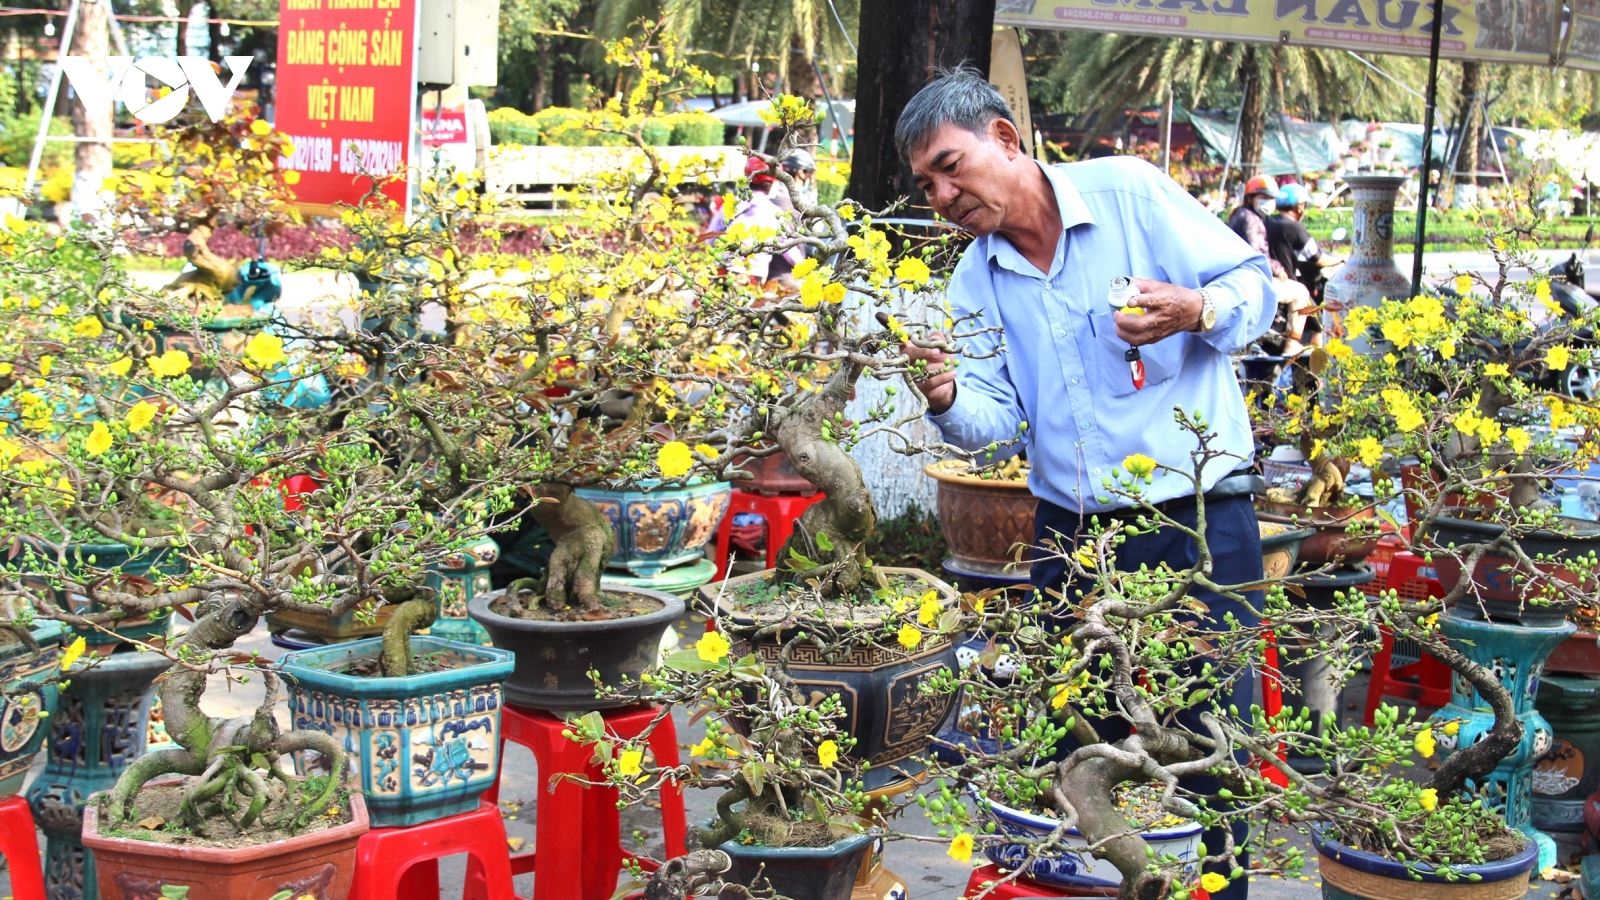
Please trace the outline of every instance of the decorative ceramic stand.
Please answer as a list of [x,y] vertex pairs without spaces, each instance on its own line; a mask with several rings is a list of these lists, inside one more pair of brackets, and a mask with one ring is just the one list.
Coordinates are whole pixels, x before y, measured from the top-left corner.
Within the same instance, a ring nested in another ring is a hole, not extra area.
[[[1441,631],[1454,647],[1477,663],[1493,670],[1513,697],[1516,715],[1524,727],[1523,739],[1513,753],[1506,757],[1476,790],[1488,804],[1502,811],[1507,825],[1524,833],[1539,846],[1538,872],[1557,864],[1557,850],[1552,838],[1535,828],[1530,820],[1534,762],[1552,746],[1552,729],[1533,703],[1545,662],[1553,648],[1577,629],[1570,621],[1551,627],[1531,627],[1460,618],[1449,611],[1440,618]],[[1459,747],[1470,746],[1494,724],[1489,705],[1459,673],[1452,678],[1452,701],[1432,716],[1442,759]],[[1442,726],[1453,719],[1462,722],[1457,736],[1444,735]]]
[[62,691],[47,741],[47,763],[26,794],[36,823],[47,834],[45,872],[48,900],[94,900],[99,896],[93,858],[80,841],[84,803],[92,793],[112,788],[126,765],[146,754],[154,679],[171,665],[168,660],[157,653],[124,652],[113,655],[91,668],[76,667],[70,674],[70,687]]
[[492,589],[489,569],[499,560],[500,548],[494,540],[485,536],[455,556],[448,558],[436,566],[430,566],[426,578],[426,585],[438,591],[439,613],[429,630],[430,635],[447,639],[482,645],[490,644],[487,632],[467,615],[467,604],[471,599]]
[[704,557],[704,545],[717,534],[718,525],[729,510],[733,487],[726,482],[700,482],[683,486],[646,483],[635,489],[614,491],[595,488],[580,488],[574,493],[594,504],[611,522],[617,539],[616,550],[607,565],[612,571],[637,576],[654,576],[663,571]]
[[[1352,255],[1325,286],[1325,315],[1340,319],[1349,310],[1358,306],[1376,306],[1384,299],[1406,299],[1410,291],[1410,279],[1401,273],[1394,260],[1394,211],[1397,192],[1408,180],[1403,176],[1351,175],[1346,178],[1355,205]],[[1349,343],[1358,349],[1366,349],[1367,343],[1362,335],[1350,335]]]
[[703,557],[698,560],[663,570],[651,576],[637,576],[608,569],[602,575],[602,589],[627,591],[641,588],[660,591],[687,598],[693,595],[699,588],[712,580],[716,572],[716,563]]
[[1600,681],[1584,677],[1548,676],[1537,686],[1536,707],[1553,728],[1552,747],[1536,761],[1533,773],[1531,815],[1534,826],[1546,832],[1566,832],[1575,840],[1584,830],[1584,802],[1600,788]]

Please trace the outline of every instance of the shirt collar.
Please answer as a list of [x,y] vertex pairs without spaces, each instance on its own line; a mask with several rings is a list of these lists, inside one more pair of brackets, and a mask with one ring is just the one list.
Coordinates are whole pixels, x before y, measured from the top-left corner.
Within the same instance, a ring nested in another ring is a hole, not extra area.
[[[1050,165],[1034,160],[1035,165],[1039,166],[1051,185],[1063,225],[1063,237],[1059,239],[1055,258],[1052,263],[1052,271],[1044,274],[1050,278],[1062,262],[1065,232],[1077,226],[1086,224],[1093,225],[1095,220],[1077,188],[1072,183],[1064,166]],[[1032,265],[1026,261],[1010,242],[998,233],[986,237],[986,247],[989,260],[1020,274],[1031,274]]]

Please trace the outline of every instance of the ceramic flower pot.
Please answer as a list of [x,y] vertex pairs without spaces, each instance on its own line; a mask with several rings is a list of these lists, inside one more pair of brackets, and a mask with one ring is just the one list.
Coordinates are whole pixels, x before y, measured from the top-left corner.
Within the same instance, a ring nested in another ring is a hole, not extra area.
[[1263,554],[1263,566],[1266,579],[1276,579],[1285,577],[1294,571],[1299,560],[1301,547],[1306,540],[1315,537],[1316,530],[1308,528],[1295,528],[1287,524],[1257,520]]
[[1531,818],[1535,827],[1547,832],[1581,833],[1585,830],[1584,809],[1586,800],[1600,789],[1600,680],[1567,676],[1545,676],[1539,681],[1535,708],[1550,724],[1553,734],[1552,746],[1535,763],[1532,778]]
[[639,489],[615,491],[597,488],[579,488],[575,494],[597,506],[611,522],[616,536],[617,548],[608,565],[637,575],[652,576],[668,568],[704,557],[704,546],[713,537],[730,504],[732,487],[726,482],[703,482],[684,486],[652,486],[648,484]]
[[[135,554],[130,546],[118,543],[68,545],[65,552],[65,571],[76,573],[88,566],[104,569],[119,567],[123,575],[135,578],[146,578],[153,571],[160,575],[181,574],[188,570],[188,565],[165,549]],[[146,641],[167,636],[172,614],[168,609],[144,615],[119,619],[108,626],[116,635],[133,640]],[[77,613],[104,611],[85,597],[51,589],[56,602]],[[82,636],[90,646],[118,643],[119,638],[94,628],[71,628],[72,636]],[[35,546],[36,552],[47,553],[44,548]]]
[[1528,893],[1530,876],[1539,855],[1531,842],[1515,857],[1500,862],[1454,867],[1455,876],[1448,878],[1437,873],[1428,865],[1408,865],[1345,846],[1314,829],[1312,839],[1320,857],[1319,863],[1323,900],[1518,900]]
[[[1439,629],[1450,644],[1478,664],[1494,673],[1513,700],[1516,716],[1523,726],[1522,740],[1487,776],[1477,781],[1476,791],[1488,806],[1501,812],[1507,826],[1524,834],[1539,854],[1539,871],[1555,865],[1558,857],[1553,839],[1536,828],[1531,821],[1533,771],[1537,760],[1553,747],[1552,728],[1534,705],[1546,660],[1553,649],[1576,631],[1576,626],[1566,620],[1547,627],[1503,623],[1464,617],[1459,604],[1439,617]],[[1463,675],[1453,675],[1451,701],[1430,717],[1442,761],[1459,749],[1470,746],[1493,726],[1494,716],[1489,704]],[[1460,722],[1456,735],[1450,735],[1444,730],[1450,721]]]
[[54,714],[48,720],[47,760],[42,772],[29,785],[27,796],[36,824],[46,835],[45,871],[47,896],[95,900],[99,896],[93,855],[86,852],[81,840],[83,810],[90,795],[113,787],[125,768],[146,753],[150,739],[154,680],[172,665],[162,654],[129,650],[113,653],[107,646],[99,651],[110,655],[88,667],[87,656],[69,671],[70,685],[61,691]]
[[[1068,889],[1113,889],[1121,884],[1122,875],[1111,862],[1094,857],[1088,850],[1089,843],[1076,828],[1067,830],[1066,843],[1069,849],[1036,859],[1028,867],[1026,877],[1041,884]],[[990,798],[978,797],[977,805],[1001,833],[1023,838],[1040,839],[1049,836],[1061,823],[1056,819],[1012,808]],[[1197,823],[1189,822],[1177,826],[1144,832],[1140,835],[1156,853],[1171,856],[1181,861],[1194,860],[1193,864],[1185,867],[1187,881],[1196,878],[1203,827]],[[1008,871],[1021,867],[1030,854],[1024,844],[999,844],[986,846],[983,852],[991,861]]]
[[[1401,299],[1409,296],[1410,280],[1400,272],[1394,260],[1394,212],[1397,193],[1408,179],[1394,176],[1349,174],[1346,178],[1354,204],[1352,250],[1349,259],[1329,280],[1324,290],[1326,315],[1339,316],[1358,306],[1377,306],[1384,299]],[[1352,335],[1350,342],[1359,352],[1368,349],[1365,335]]]
[[162,889],[187,887],[189,900],[260,900],[282,895],[297,898],[308,895],[319,900],[347,900],[354,871],[358,838],[369,830],[366,806],[360,793],[350,794],[351,822],[276,842],[233,849],[179,846],[100,834],[97,806],[92,802],[84,811],[83,842],[95,855],[100,896],[106,900],[150,900],[171,895]]
[[744,845],[734,841],[725,842],[717,847],[730,857],[733,867],[723,876],[726,880],[747,886],[759,875],[769,881],[791,900],[850,900],[858,873],[876,838],[876,834],[868,833],[844,838],[826,847],[799,847],[777,848]]
[[65,630],[61,623],[40,620],[26,635],[9,627],[0,630],[0,798],[10,797],[20,790],[26,775],[48,732],[47,721],[56,706],[58,690],[56,685],[45,683],[59,666],[59,653]]
[[467,609],[471,599],[492,589],[490,569],[500,558],[500,545],[485,535],[461,551],[428,568],[425,584],[437,591],[438,615],[428,630],[432,636],[482,645],[488,643],[487,632],[469,617]]
[[[1546,531],[1532,532],[1519,540],[1520,548],[1531,558],[1549,557],[1550,561],[1536,563],[1532,572],[1505,554],[1484,554],[1470,575],[1472,589],[1455,607],[1461,615],[1515,621],[1542,628],[1563,622],[1575,604],[1563,598],[1548,586],[1550,579],[1568,585],[1580,585],[1591,595],[1597,587],[1592,578],[1581,576],[1561,564],[1558,560],[1588,557],[1600,552],[1600,524],[1564,518],[1561,523],[1574,531],[1570,536]],[[1503,533],[1505,528],[1495,523],[1440,516],[1424,539],[1431,545],[1444,548],[1490,542]],[[1461,560],[1447,553],[1434,553],[1432,559],[1440,582],[1447,592],[1455,588],[1463,576]],[[1529,586],[1536,581],[1547,582],[1543,590]]]
[[648,595],[664,604],[661,609],[643,616],[595,621],[549,622],[506,617],[493,612],[489,607],[503,592],[495,591],[475,597],[468,603],[469,615],[486,629],[494,646],[515,653],[515,666],[504,686],[506,701],[516,706],[551,711],[589,710],[626,705],[627,700],[603,702],[596,698],[595,686],[587,673],[591,668],[600,672],[603,684],[621,688],[625,679],[636,683],[639,676],[655,668],[664,631],[685,612],[686,604],[681,598],[657,591],[634,589],[632,593]]
[[358,617],[354,610],[349,610],[336,617],[332,617],[294,610],[277,610],[269,613],[265,616],[269,631],[274,635],[282,635],[292,631],[315,642],[332,644],[380,635],[395,607],[387,604],[379,608],[375,616],[365,621]]
[[288,695],[292,729],[318,729],[335,737],[358,764],[359,779],[373,827],[409,826],[473,810],[482,793],[498,781],[502,682],[514,670],[511,652],[427,636],[413,636],[410,640],[413,656],[440,654],[449,668],[405,677],[356,676],[342,673],[351,663],[374,659],[382,652],[381,637],[288,653],[278,663]]
[[[867,791],[877,790],[919,774],[923,767],[911,757],[924,753],[955,702],[954,695],[920,690],[938,672],[956,667],[956,635],[947,635],[942,639],[925,641],[911,651],[875,645],[857,646],[841,659],[826,661],[815,647],[804,643],[793,648],[788,669],[802,693],[822,695],[839,694],[846,713],[842,728],[858,740],[849,755],[871,766],[861,774]],[[732,644],[731,655],[736,658],[755,650],[767,665],[776,665],[790,632],[760,636],[757,620],[733,606],[726,595],[743,583],[772,576],[771,571],[741,576],[701,588],[700,601],[705,609],[717,608]],[[906,575],[941,594],[949,604],[957,601],[953,588],[932,575],[917,569],[881,567],[886,576]]]
[[[1303,540],[1298,551],[1298,561],[1319,566],[1330,564],[1354,565],[1363,561],[1374,551],[1381,536],[1377,528],[1378,516],[1376,510],[1370,506],[1353,509],[1325,508],[1275,502],[1257,497],[1255,503],[1258,521],[1298,528],[1312,528],[1315,533]],[[1345,533],[1351,524],[1362,524],[1368,527],[1358,534]]]
[[941,529],[956,567],[961,571],[1010,578],[1019,582],[1027,580],[1030,567],[1026,551],[1018,565],[1013,548],[1018,544],[1031,545],[1034,538],[1034,513],[1037,503],[1025,480],[984,479],[958,471],[966,465],[960,461],[946,461],[925,466],[923,471],[937,481],[937,513]]

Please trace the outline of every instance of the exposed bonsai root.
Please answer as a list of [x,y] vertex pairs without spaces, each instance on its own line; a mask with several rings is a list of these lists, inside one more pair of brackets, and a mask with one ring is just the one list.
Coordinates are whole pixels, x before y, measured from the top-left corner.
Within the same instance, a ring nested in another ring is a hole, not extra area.
[[388,677],[401,677],[415,674],[415,667],[409,640],[410,636],[433,623],[437,615],[437,602],[431,597],[424,599],[410,599],[400,604],[393,612],[383,631],[380,664],[381,673]]
[[207,769],[206,757],[180,748],[170,748],[152,752],[140,758],[127,768],[111,791],[107,815],[108,824],[114,827],[126,825],[130,821],[134,799],[146,782],[167,774],[200,775]]
[[[644,900],[680,900],[708,882],[712,878],[728,871],[732,865],[731,860],[726,853],[716,849],[695,850],[683,856],[668,860],[653,874],[645,888],[643,896]],[[744,893],[732,895],[719,893],[718,898],[730,896],[749,896]]]
[[615,535],[609,520],[595,505],[579,497],[568,486],[551,486],[544,489],[543,500],[532,507],[531,513],[555,542],[545,583],[543,601],[546,607],[554,611],[562,610],[575,603],[586,611],[596,612],[602,607],[600,582],[601,574],[615,550]]
[[211,229],[204,225],[198,225],[190,233],[184,242],[184,253],[187,260],[194,266],[193,270],[181,273],[163,289],[170,292],[186,287],[193,287],[209,293],[213,292],[219,297],[231,291],[239,282],[237,261],[225,259],[214,253],[208,246]]
[[334,800],[346,777],[346,754],[338,742],[324,732],[301,729],[283,735],[274,741],[271,750],[273,754],[291,753],[306,750],[317,752],[329,761],[329,775],[326,786],[316,798],[302,803],[287,828],[290,832],[300,831],[313,817],[323,814]]

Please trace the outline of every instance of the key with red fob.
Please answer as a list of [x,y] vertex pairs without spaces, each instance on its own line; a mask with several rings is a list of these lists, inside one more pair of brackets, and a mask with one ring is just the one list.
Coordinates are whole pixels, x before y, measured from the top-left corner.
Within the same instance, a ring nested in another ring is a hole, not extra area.
[[[1129,277],[1118,277],[1111,281],[1108,296],[1108,303],[1115,312],[1124,312],[1135,315],[1142,314],[1143,309],[1127,306],[1140,293]],[[1124,354],[1125,361],[1129,363],[1131,381],[1136,390],[1145,387],[1146,375],[1145,367],[1139,348],[1131,347]]]

